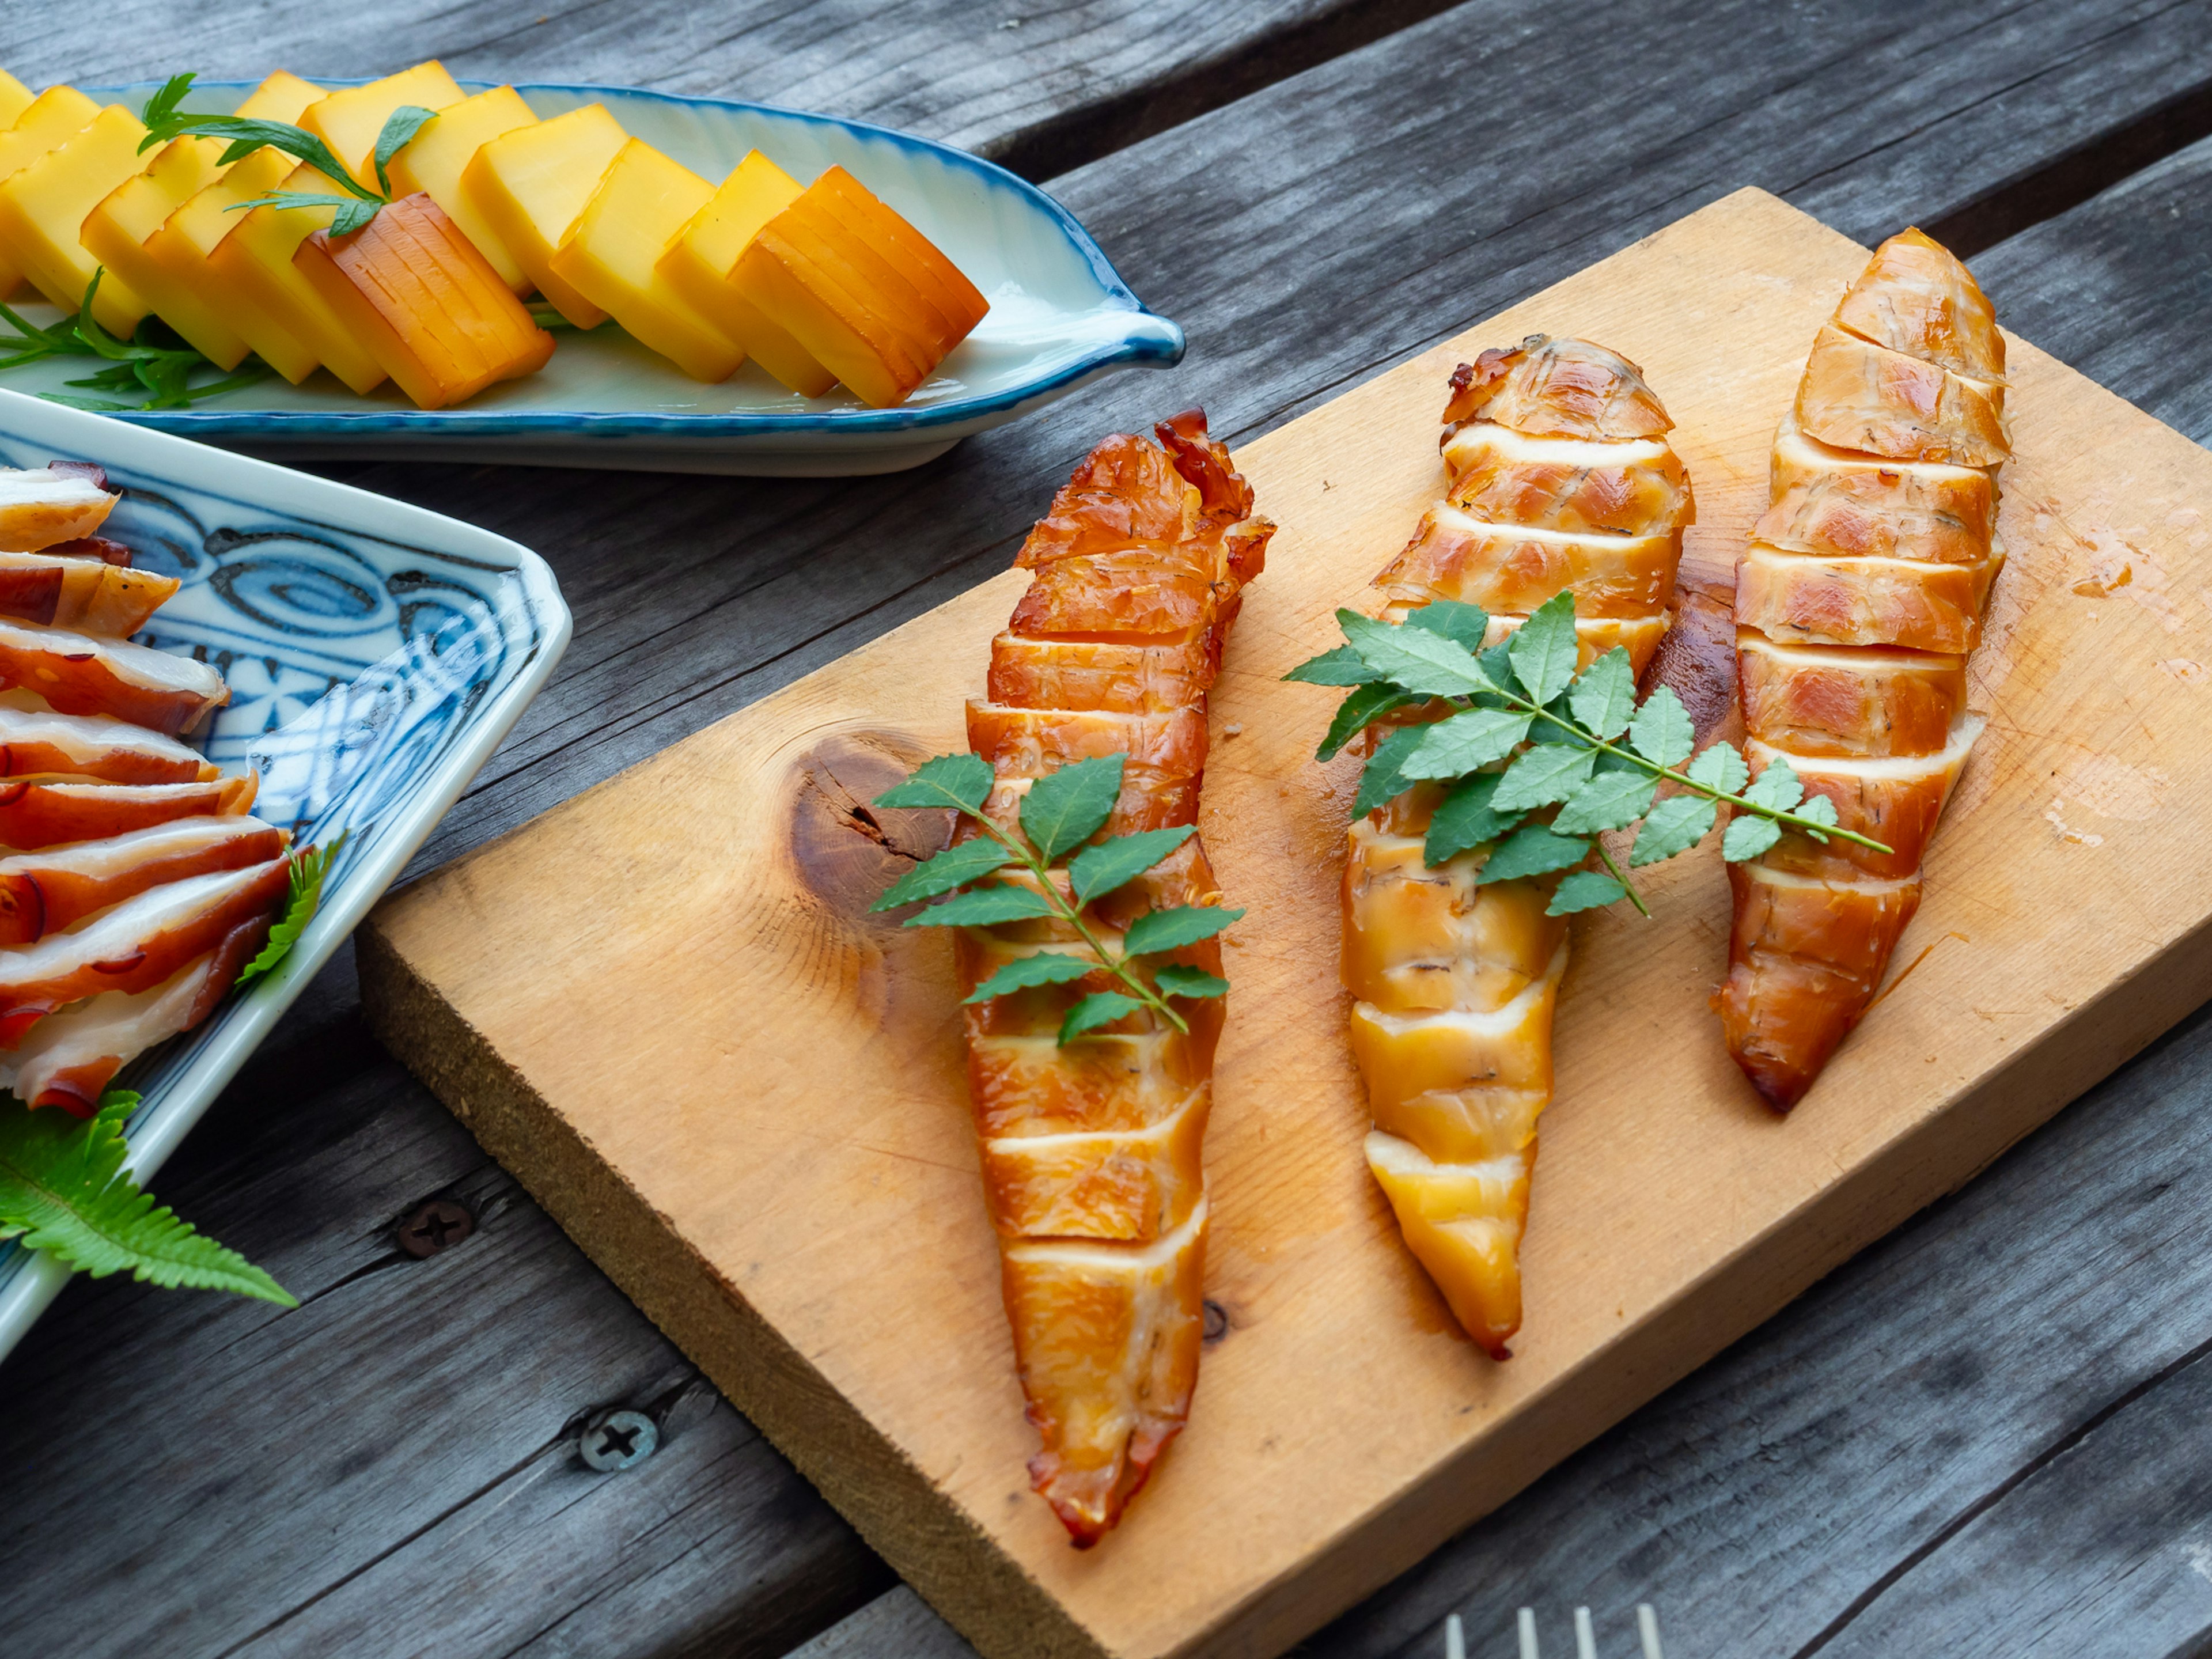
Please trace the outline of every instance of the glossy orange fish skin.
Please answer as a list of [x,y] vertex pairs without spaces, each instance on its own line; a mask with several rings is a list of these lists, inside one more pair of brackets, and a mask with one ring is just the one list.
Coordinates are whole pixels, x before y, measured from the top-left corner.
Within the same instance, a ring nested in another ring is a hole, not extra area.
[[[1030,1474],[1079,1548],[1110,1531],[1186,1419],[1202,1341],[1206,1190],[1200,1157],[1224,1000],[1179,999],[1184,1031],[1143,1009],[1063,1046],[1056,1034],[1075,1003],[1115,983],[1101,969],[1073,983],[1035,988],[963,1007],[970,1098],[978,1131],[988,1207],[1001,1245],[1002,1285],[1029,1417],[1042,1441]],[[1012,832],[1030,783],[1077,761],[1123,755],[1123,789],[1102,835],[1194,824],[1207,750],[1206,698],[1243,583],[1261,572],[1272,525],[1252,516],[1253,495],[1195,410],[1157,427],[1153,439],[1112,436],[1092,451],[1025,542],[1018,563],[1035,574],[1006,631],[994,641],[987,698],[968,707],[969,745],[995,772],[985,814]],[[1195,836],[1165,860],[1089,907],[1088,920],[1109,946],[1146,910],[1224,902]],[[964,995],[1009,960],[1042,950],[1085,952],[1073,928],[1049,918],[959,931],[956,973]],[[1219,975],[1217,937],[1175,951],[1164,959]]]
[[1978,643],[1988,592],[2004,561],[1994,538],[1997,470],[2010,452],[2004,413],[2003,343],[1989,303],[1963,265],[1929,238],[1911,230],[1879,248],[1814,342],[1793,409],[1777,436],[1769,506],[1739,567],[1735,606],[1747,755],[1755,772],[1784,758],[1813,795],[1833,803],[1840,826],[1887,844],[1887,854],[1789,831],[1756,862],[1731,867],[1735,914],[1729,978],[1717,1002],[1729,1051],[1756,1089],[1778,1111],[1795,1107],[1874,1000],[1894,948],[1919,903],[1923,854],[1983,721],[1966,709],[1966,659]]

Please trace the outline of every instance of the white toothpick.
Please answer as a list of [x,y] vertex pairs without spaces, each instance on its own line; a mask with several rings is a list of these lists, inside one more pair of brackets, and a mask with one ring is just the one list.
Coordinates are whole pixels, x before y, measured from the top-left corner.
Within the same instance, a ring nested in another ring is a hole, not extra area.
[[1577,1607],[1574,1618],[1577,1654],[1577,1659],[1597,1659],[1590,1610],[1586,1607]]
[[1462,1622],[1459,1614],[1454,1613],[1448,1617],[1445,1627],[1445,1659],[1467,1659]]
[[1532,1608],[1523,1607],[1518,1610],[1517,1625],[1520,1654],[1520,1659],[1540,1659],[1534,1615]]
[[1644,1659],[1662,1659],[1656,1609],[1650,1603],[1638,1603],[1637,1610],[1638,1624]]

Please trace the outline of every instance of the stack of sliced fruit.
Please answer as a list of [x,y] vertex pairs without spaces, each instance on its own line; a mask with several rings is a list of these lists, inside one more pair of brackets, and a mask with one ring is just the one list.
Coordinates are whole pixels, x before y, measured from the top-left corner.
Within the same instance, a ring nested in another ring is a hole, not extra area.
[[180,111],[191,76],[173,79],[139,116],[60,86],[36,95],[0,72],[0,300],[26,278],[49,301],[125,339],[153,313],[218,368],[234,369],[250,352],[295,385],[322,368],[361,394],[390,380],[422,408],[441,408],[544,366],[555,342],[522,301],[533,292],[578,330],[614,321],[695,380],[720,382],[751,357],[790,391],[819,398],[841,380],[863,403],[884,408],[905,401],[983,317],[988,301],[937,246],[840,167],[805,187],[756,150],[718,186],[625,131],[599,103],[542,121],[512,86],[468,95],[434,60],[369,84],[330,92],[279,71],[224,118]]
[[130,550],[97,534],[115,500],[99,469],[58,464],[45,470],[0,471],[0,1085],[32,1106],[57,1106],[89,1116],[118,1069],[148,1047],[198,1024],[260,957],[293,901],[297,862],[288,854],[289,832],[250,816],[258,779],[225,775],[180,738],[230,697],[222,674],[205,664],[126,641],[178,588],[174,580],[131,568]]

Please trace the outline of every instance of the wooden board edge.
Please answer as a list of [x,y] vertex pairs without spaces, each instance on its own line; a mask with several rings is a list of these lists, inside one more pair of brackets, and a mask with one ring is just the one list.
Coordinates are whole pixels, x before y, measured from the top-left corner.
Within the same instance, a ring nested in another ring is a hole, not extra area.
[[942,1492],[614,1170],[461,1014],[416,971],[371,915],[355,937],[364,1016],[375,1037],[441,1102],[603,1273],[695,1364],[925,1600],[990,1659],[1112,1659],[1085,1629]]

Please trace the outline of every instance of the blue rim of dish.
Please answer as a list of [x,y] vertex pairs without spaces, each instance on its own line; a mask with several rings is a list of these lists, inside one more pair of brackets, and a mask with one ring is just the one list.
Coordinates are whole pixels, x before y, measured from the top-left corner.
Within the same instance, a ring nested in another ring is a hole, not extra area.
[[[806,433],[892,434],[956,425],[1014,410],[1120,364],[1171,366],[1182,361],[1187,345],[1181,326],[1143,304],[1080,222],[1049,194],[1002,167],[957,148],[871,123],[763,103],[586,83],[514,82],[517,91],[647,98],[705,108],[760,113],[836,128],[908,149],[923,151],[976,175],[988,185],[1027,198],[1054,222],[1114,301],[1162,327],[1095,350],[1042,380],[983,396],[955,399],[921,409],[846,410],[794,414],[741,412],[698,415],[575,411],[366,410],[357,413],[251,410],[124,411],[111,417],[191,438],[224,433],[259,436],[417,430],[460,437],[493,436],[553,430],[613,434],[674,434],[700,436]],[[82,89],[90,96],[141,101],[161,83],[141,81]],[[249,90],[258,82],[243,79],[196,82],[196,89]],[[365,84],[366,78],[327,78],[319,83],[334,88]],[[463,78],[457,84],[477,91],[501,83]]]

